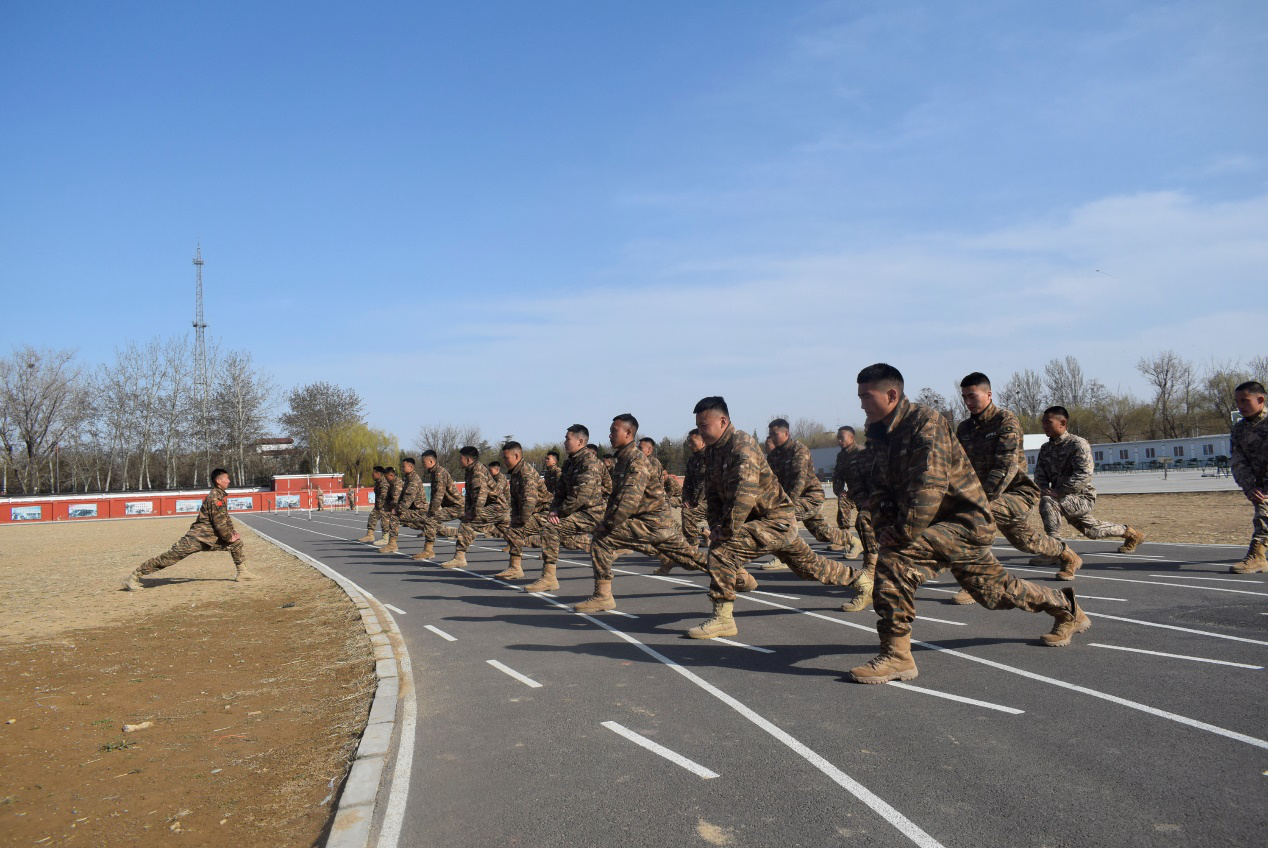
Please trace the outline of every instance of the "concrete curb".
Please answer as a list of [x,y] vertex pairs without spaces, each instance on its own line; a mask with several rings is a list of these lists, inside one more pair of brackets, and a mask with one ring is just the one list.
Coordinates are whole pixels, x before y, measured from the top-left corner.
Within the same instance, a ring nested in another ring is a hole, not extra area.
[[[337,584],[357,607],[374,650],[377,684],[367,724],[340,793],[329,834],[324,842],[325,848],[368,848],[376,812],[388,787],[384,785],[384,773],[398,743],[397,718],[401,697],[401,669],[410,667],[407,649],[391,614],[370,594],[345,577],[313,558],[251,527],[261,538],[306,563]],[[389,634],[399,637],[393,641]]]

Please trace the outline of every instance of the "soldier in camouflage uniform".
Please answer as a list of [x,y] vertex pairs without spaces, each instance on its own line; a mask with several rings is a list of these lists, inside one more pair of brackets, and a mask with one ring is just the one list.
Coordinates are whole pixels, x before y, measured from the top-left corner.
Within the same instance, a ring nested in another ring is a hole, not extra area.
[[[843,427],[838,432],[838,443],[841,447],[835,463],[833,477],[833,488],[839,499],[847,500],[853,513],[858,545],[863,555],[863,568],[874,583],[879,551],[879,547],[874,533],[867,489],[870,465],[874,458],[873,453],[855,442],[853,427]],[[872,583],[864,583],[865,592],[857,592],[853,599],[843,604],[841,610],[847,612],[859,612],[865,610],[872,602]]]
[[689,637],[703,639],[736,635],[738,631],[733,618],[733,605],[737,591],[751,591],[758,584],[742,566],[768,552],[781,560],[803,579],[813,579],[829,585],[855,585],[862,590],[870,581],[865,571],[815,555],[797,531],[795,506],[779,484],[754,437],[733,427],[725,400],[716,396],[703,398],[694,408],[697,427],[707,447],[706,496],[711,539],[705,562],[711,577],[709,595],[713,605],[713,617],[686,632]]
[[382,508],[388,524],[387,533],[387,543],[379,550],[383,552],[396,552],[400,526],[396,507],[402,495],[404,487],[404,479],[398,478],[394,467],[387,467],[385,471],[385,476],[388,483],[387,495]]
[[464,509],[456,539],[456,550],[453,558],[441,564],[443,568],[465,567],[467,551],[479,532],[490,527],[502,517],[502,506],[491,499],[494,484],[488,468],[479,461],[479,450],[472,446],[464,446],[459,452],[459,461],[464,470]]
[[1056,647],[1069,645],[1074,633],[1086,631],[1091,622],[1078,606],[1072,588],[1059,592],[1015,577],[1001,566],[990,551],[996,533],[990,508],[978,477],[945,418],[936,409],[911,402],[903,395],[903,377],[894,367],[881,363],[865,368],[857,377],[859,397],[868,422],[868,450],[874,454],[867,483],[867,495],[881,549],[873,598],[882,650],[871,662],[851,670],[852,679],[866,684],[916,678],[917,670],[910,651],[912,621],[916,618],[915,594],[920,585],[947,568],[986,609],[1017,609],[1051,614],[1055,620],[1052,630],[1041,638],[1044,644]]
[[[845,470],[854,455],[863,449],[856,442],[856,434],[853,427],[843,426],[837,430],[837,441],[840,449],[837,456],[831,481],[834,494],[837,499],[837,525],[847,538],[846,559],[852,559],[867,551],[863,539],[864,527],[860,525],[861,519],[857,504],[852,497],[845,482]],[[870,533],[870,523],[865,530]]]
[[662,480],[667,503],[671,510],[676,509],[681,509],[682,505],[683,485],[675,476],[664,470],[662,473]]
[[1253,505],[1254,510],[1252,538],[1246,558],[1230,568],[1230,572],[1242,574],[1268,571],[1268,453],[1268,413],[1265,409],[1265,387],[1258,381],[1247,381],[1236,387],[1234,398],[1242,419],[1234,425],[1231,436],[1231,469],[1235,481]]
[[589,548],[589,539],[603,515],[605,502],[602,493],[603,467],[597,453],[588,449],[589,430],[584,425],[574,424],[567,429],[564,439],[564,447],[568,456],[561,471],[546,520],[541,530],[543,569],[540,579],[525,588],[531,592],[558,590],[556,571],[561,546],[585,550]]
[[540,528],[552,501],[542,478],[532,466],[523,461],[523,449],[519,442],[506,442],[502,449],[502,460],[507,471],[510,505],[509,518],[496,526],[496,533],[507,540],[510,557],[508,567],[494,576],[501,579],[518,579],[524,577],[522,566],[523,547],[531,545],[530,539]]
[[695,549],[688,545],[673,522],[666,503],[661,477],[655,476],[651,462],[635,441],[638,425],[637,419],[628,413],[615,416],[610,428],[610,442],[617,451],[612,477],[613,488],[604,513],[593,535],[590,551],[594,570],[594,591],[592,596],[574,606],[576,612],[590,613],[615,609],[616,605],[611,590],[614,563],[624,549],[644,550],[663,559],[690,568],[698,567]]
[[561,469],[559,465],[560,456],[558,451],[551,449],[547,454],[544,461],[544,470],[542,475],[548,492],[552,497],[555,493],[557,485],[561,475]]
[[[1144,539],[1144,534],[1126,525],[1104,522],[1091,515],[1097,496],[1092,483],[1094,467],[1090,445],[1085,439],[1067,432],[1069,413],[1063,406],[1053,406],[1044,411],[1042,426],[1050,441],[1041,446],[1035,468],[1035,481],[1041,492],[1039,508],[1045,531],[1050,536],[1058,538],[1062,516],[1075,529],[1090,539],[1121,537],[1126,541],[1116,550],[1121,553],[1131,553]],[[1031,560],[1031,564],[1052,564],[1053,560],[1040,556]]]
[[694,547],[698,547],[701,538],[700,523],[707,521],[707,505],[705,496],[706,466],[705,444],[697,428],[693,428],[688,435],[687,444],[689,451],[682,488],[681,503],[681,526],[683,535],[687,542]]
[[436,451],[428,449],[421,456],[426,483],[430,483],[430,498],[427,511],[420,521],[425,541],[424,550],[412,556],[413,560],[426,560],[435,556],[434,543],[438,534],[447,538],[456,536],[456,532],[445,526],[444,522],[462,517],[464,510],[463,503],[451,474],[443,465],[439,464]]
[[776,419],[768,425],[769,437],[776,447],[768,454],[767,461],[782,486],[793,501],[798,519],[814,538],[827,544],[831,550],[844,551],[849,540],[843,531],[831,525],[819,515],[825,499],[822,485],[816,474],[810,450],[805,444],[791,437],[788,422],[784,419]]
[[375,539],[375,530],[380,524],[384,535],[385,545],[388,529],[388,522],[382,507],[387,496],[388,484],[384,476],[384,467],[375,465],[372,471],[374,498],[374,504],[368,519],[366,534],[355,541],[373,543]]
[[144,588],[141,578],[172,565],[193,553],[204,551],[230,551],[234,563],[237,581],[253,580],[256,576],[246,568],[243,541],[234,526],[228,511],[226,500],[230,480],[228,472],[223,469],[215,469],[211,476],[214,488],[206,496],[195,520],[187,532],[167,552],[147,560],[136,569],[123,584],[123,590],[134,591]]
[[643,437],[639,439],[638,447],[648,459],[652,472],[656,479],[663,481],[665,469],[656,455],[656,444],[655,440],[649,437]]
[[496,523],[503,524],[509,522],[510,516],[509,482],[506,474],[502,473],[502,463],[496,460],[487,464],[491,482],[488,498],[489,506],[495,508],[497,517]]
[[[403,486],[394,506],[394,513],[398,525],[422,531],[427,514],[427,498],[424,483],[420,474],[415,470],[416,464],[413,458],[407,458],[402,461],[402,469],[404,473]],[[396,545],[390,542],[381,552],[397,551]]]
[[[989,379],[979,371],[964,377],[961,386],[961,396],[971,416],[957,426],[956,435],[976,473],[987,497],[998,531],[1018,550],[1043,557],[1047,561],[1060,563],[1062,567],[1057,576],[1061,580],[1072,580],[1082,563],[1081,558],[1061,540],[1042,532],[1031,517],[1040,498],[1039,487],[1028,477],[1021,423],[1012,412],[998,408],[993,402]],[[967,590],[962,589],[953,600],[960,604],[971,604],[975,601]]]

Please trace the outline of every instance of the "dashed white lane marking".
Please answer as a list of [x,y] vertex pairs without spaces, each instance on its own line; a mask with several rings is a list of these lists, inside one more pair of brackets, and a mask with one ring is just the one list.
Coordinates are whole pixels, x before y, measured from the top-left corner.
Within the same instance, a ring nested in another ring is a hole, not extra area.
[[926,621],[940,623],[957,626],[967,626],[965,622],[960,622],[935,618],[923,615],[918,615],[917,620],[922,621]]
[[622,736],[640,746],[674,763],[704,779],[710,779],[720,777],[717,773],[625,727],[614,721],[604,721],[602,726]]
[[383,606],[392,611],[398,614],[403,615],[408,615],[405,611],[393,605],[384,603]]
[[1264,641],[1218,633],[1134,619],[1115,616],[1102,613],[1087,612],[1090,617],[1096,617],[1158,628],[1235,641],[1268,646],[1268,641]]
[[637,619],[639,616],[618,610],[609,610],[608,612],[612,614],[627,618],[633,619]]
[[1263,585],[1264,581],[1229,578],[1218,578],[1204,577],[1185,575],[1166,575],[1152,574],[1148,577],[1157,577],[1171,579],[1184,579],[1234,583],[1245,584],[1254,584]]
[[1258,670],[1263,670],[1262,666],[1176,654],[1098,643],[1089,643],[1089,647],[1094,647],[1110,649],[1170,658],[1202,662],[1212,664]]
[[487,660],[486,663],[532,688],[541,688],[542,684],[520,673],[500,662],[496,660]]
[[[1215,591],[1262,596],[1268,597],[1268,592],[1259,592],[1218,587],[1212,587],[1200,585],[1191,585],[1125,578],[1110,577],[1087,574],[1082,572],[1078,575],[1080,580],[1103,580],[1165,586],[1182,589]],[[1050,575],[1054,575],[1056,571],[1016,566],[1006,566],[1008,569]]]
[[887,685],[967,704],[978,706],[1014,715],[1022,715],[1025,711],[1018,709],[948,693],[916,686],[900,681],[891,681]]
[[772,654],[776,652],[771,649],[751,645],[719,637],[715,637],[709,641],[717,642],[758,652],[768,654]]
[[1130,553],[1106,552],[1101,553],[1095,552],[1090,552],[1079,555],[1084,557],[1089,556],[1123,559],[1158,560],[1166,559],[1166,557],[1161,555],[1146,555]]
[[428,624],[423,626],[428,630],[439,636],[444,640],[452,642],[457,641],[456,637],[453,636],[433,625]]
[[754,590],[751,594],[757,594],[789,600],[801,600],[801,598],[796,596],[792,596],[776,593],[759,590]]
[[[650,575],[643,575],[649,577],[652,579],[684,585],[696,587],[694,582],[687,580],[659,575],[649,574]],[[625,573],[640,574],[637,572],[623,572]]]

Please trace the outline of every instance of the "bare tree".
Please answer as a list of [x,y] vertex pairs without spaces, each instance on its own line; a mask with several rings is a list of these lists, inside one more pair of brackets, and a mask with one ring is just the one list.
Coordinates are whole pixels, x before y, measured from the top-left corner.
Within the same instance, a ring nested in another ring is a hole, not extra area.
[[1006,383],[995,394],[1001,406],[1010,410],[1020,416],[1028,418],[1038,418],[1047,404],[1044,389],[1043,379],[1034,370],[1026,369],[1019,372],[1014,372]]
[[915,402],[934,408],[954,426],[953,410],[945,397],[930,387],[922,387],[916,397]]
[[1202,379],[1201,392],[1201,402],[1204,408],[1220,421],[1221,425],[1231,428],[1236,410],[1234,398],[1236,386],[1252,378],[1249,372],[1240,367],[1239,363],[1230,360],[1218,361],[1213,360],[1207,367]]
[[248,479],[246,464],[249,445],[265,435],[270,414],[275,401],[275,388],[270,378],[256,370],[250,352],[232,351],[223,358],[216,372],[217,380],[213,390],[213,407],[217,416],[217,423],[226,446],[235,478],[243,483]]
[[192,383],[193,369],[193,353],[187,337],[172,337],[165,342],[162,349],[162,389],[158,412],[158,429],[163,451],[165,488],[177,487],[177,455],[182,443],[192,432],[194,416],[199,411],[195,409]]
[[808,443],[827,432],[827,428],[822,422],[805,417],[799,417],[790,424],[790,434],[792,438]]
[[1150,358],[1143,357],[1138,361],[1137,369],[1150,383],[1154,388],[1153,408],[1155,417],[1164,438],[1177,438],[1190,435],[1189,412],[1196,390],[1193,366],[1173,351],[1167,350]]
[[429,448],[437,453],[438,461],[456,476],[461,476],[461,467],[458,461],[458,453],[462,447],[469,445],[478,448],[483,456],[491,447],[484,438],[479,427],[474,425],[435,424],[421,426],[413,443],[418,454]]
[[8,358],[0,359],[0,402],[25,453],[23,475],[20,479],[25,492],[32,493],[38,490],[41,460],[75,428],[84,417],[87,404],[87,396],[82,370],[74,361],[74,352],[69,350],[39,350],[25,345]]
[[1268,355],[1260,355],[1250,359],[1247,364],[1247,370],[1251,378],[1263,383],[1268,384]]
[[1104,398],[1095,406],[1094,432],[1111,442],[1123,442],[1138,434],[1147,417],[1147,408],[1136,398],[1128,393],[1115,393]]
[[292,389],[288,396],[288,410],[280,416],[279,421],[308,453],[314,470],[319,472],[322,446],[314,436],[324,432],[331,432],[339,424],[361,422],[363,418],[363,402],[355,390],[343,388],[327,382],[321,381]]

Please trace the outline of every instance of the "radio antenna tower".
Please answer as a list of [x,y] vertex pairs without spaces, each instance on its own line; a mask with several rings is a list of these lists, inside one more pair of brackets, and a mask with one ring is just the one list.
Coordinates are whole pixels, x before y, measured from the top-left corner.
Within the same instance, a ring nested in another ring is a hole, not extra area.
[[[209,379],[206,346],[206,329],[208,325],[204,320],[203,288],[202,271],[204,261],[201,256],[201,246],[199,241],[193,263],[196,269],[196,313],[193,323],[195,331],[195,390],[199,413],[198,428],[201,432],[204,457],[205,473],[210,476],[210,446],[208,405],[209,401]],[[194,484],[197,485],[196,470]]]

